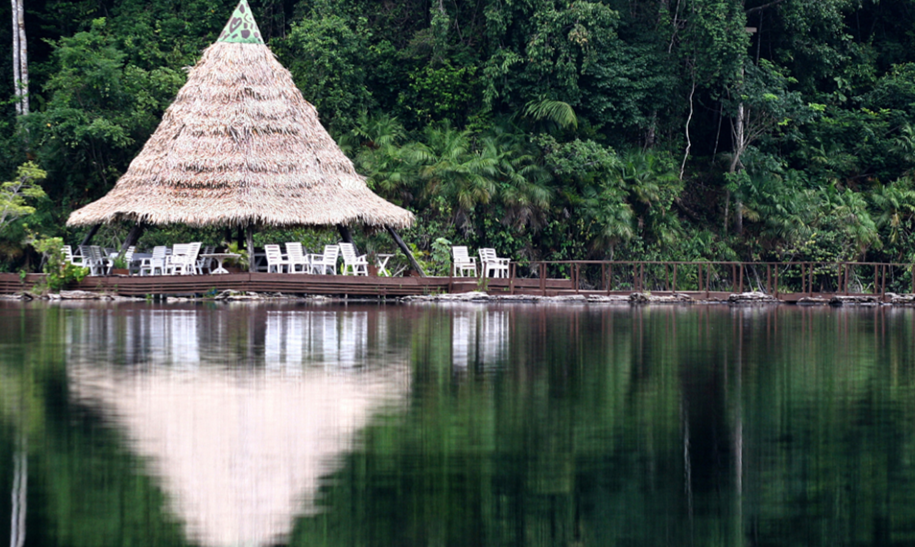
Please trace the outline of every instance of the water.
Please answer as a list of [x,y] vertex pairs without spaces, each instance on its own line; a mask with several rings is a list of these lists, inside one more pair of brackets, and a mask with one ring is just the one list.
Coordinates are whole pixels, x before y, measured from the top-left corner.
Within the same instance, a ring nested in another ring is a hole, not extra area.
[[325,546],[882,545],[915,543],[915,319],[912,309],[860,308],[603,307],[527,305],[344,306],[0,304],[0,536],[11,536],[11,546],[281,545]]

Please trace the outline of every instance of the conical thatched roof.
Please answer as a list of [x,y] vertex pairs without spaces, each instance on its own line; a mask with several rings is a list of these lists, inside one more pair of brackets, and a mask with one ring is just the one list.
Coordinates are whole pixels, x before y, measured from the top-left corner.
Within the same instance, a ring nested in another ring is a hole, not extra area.
[[195,226],[218,225],[242,226],[252,224],[280,226],[353,224],[402,228],[412,225],[413,214],[376,196],[319,122],[317,110],[303,98],[289,74],[264,43],[245,0],[241,1],[218,41],[205,50],[157,129],[108,195],[72,213],[67,225],[81,225],[122,221],[141,221],[153,224],[180,223]]

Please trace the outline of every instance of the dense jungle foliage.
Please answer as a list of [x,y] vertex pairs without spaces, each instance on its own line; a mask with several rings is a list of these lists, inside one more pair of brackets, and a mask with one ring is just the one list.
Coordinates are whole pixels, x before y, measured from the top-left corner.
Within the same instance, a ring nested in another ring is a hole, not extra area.
[[[419,224],[403,236],[421,250],[430,250],[435,239],[493,248],[517,260],[574,258],[915,261],[915,129],[915,0],[400,0],[250,0],[268,43],[338,142],[378,194],[417,213]],[[48,174],[40,185],[48,197],[30,200],[36,211],[0,226],[0,262],[7,271],[28,265],[25,238],[29,229],[77,243],[85,231],[66,231],[68,213],[108,192],[150,135],[202,50],[216,39],[236,0],[33,0],[26,7],[32,113],[17,117],[11,98],[0,114],[0,180],[11,179],[28,160]],[[187,237],[188,228],[172,227],[148,231],[141,244]],[[0,96],[13,97],[12,59],[0,59]],[[130,226],[115,226],[101,230],[102,243],[122,241]],[[193,237],[219,241],[224,233],[216,229]],[[0,30],[0,43],[12,42],[9,24]],[[382,244],[363,235],[356,242],[368,247]],[[9,4],[0,7],[0,20],[10,21]],[[265,241],[290,234],[260,234]]]

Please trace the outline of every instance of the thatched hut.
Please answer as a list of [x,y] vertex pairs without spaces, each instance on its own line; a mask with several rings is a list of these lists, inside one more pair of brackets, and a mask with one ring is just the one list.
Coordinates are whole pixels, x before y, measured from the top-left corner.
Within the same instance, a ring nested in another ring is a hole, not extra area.
[[218,40],[206,49],[151,137],[112,190],[102,198],[70,214],[68,226],[91,225],[124,221],[142,224],[175,224],[234,227],[345,226],[352,224],[399,229],[412,225],[413,214],[376,196],[322,126],[315,108],[302,97],[289,72],[280,64],[263,41],[246,0],[241,0]]

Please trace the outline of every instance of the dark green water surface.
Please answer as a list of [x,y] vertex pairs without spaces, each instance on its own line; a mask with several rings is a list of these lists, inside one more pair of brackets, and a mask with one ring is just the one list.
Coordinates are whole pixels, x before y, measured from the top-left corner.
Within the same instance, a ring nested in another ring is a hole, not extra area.
[[778,307],[611,307],[576,305],[272,305],[34,304],[0,303],[0,540],[18,546],[273,545],[330,546],[561,546],[914,545],[915,533],[915,318],[913,310],[882,307],[853,309]]

